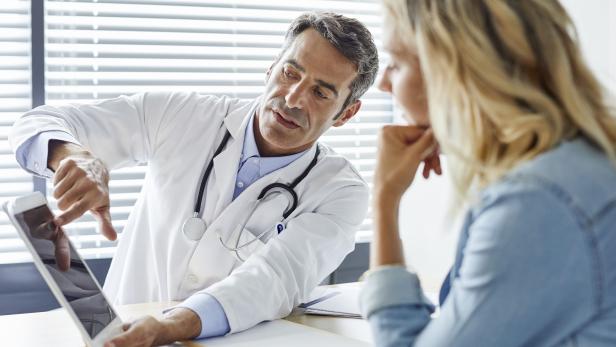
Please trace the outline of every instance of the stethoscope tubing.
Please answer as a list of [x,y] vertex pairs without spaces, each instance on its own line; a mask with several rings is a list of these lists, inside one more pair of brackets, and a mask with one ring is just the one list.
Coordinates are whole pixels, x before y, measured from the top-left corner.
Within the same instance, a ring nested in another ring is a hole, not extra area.
[[[190,239],[195,241],[200,239],[207,228],[203,220],[199,217],[206,185],[213,168],[214,160],[223,150],[231,136],[230,132],[227,130],[221,142],[217,148],[204,173],[200,182],[198,195],[193,212],[193,216],[188,219],[182,228],[185,235]],[[287,192],[291,197],[291,205],[285,209],[281,222],[287,219],[294,211],[298,205],[298,196],[294,188],[307,176],[317,163],[321,151],[317,142],[315,154],[311,162],[301,174],[290,184],[286,184],[278,182],[272,183],[263,188],[243,224],[242,229],[243,229],[261,201],[274,189],[281,189]],[[266,230],[258,235],[254,239],[243,245],[239,245],[239,243],[243,230],[240,230],[235,247],[228,247],[219,235],[219,239],[224,248],[236,253],[239,259],[238,250],[258,240],[270,230]],[[188,231],[186,226],[191,219],[199,219],[203,225],[199,227],[200,231],[199,236],[195,236],[194,230]]]

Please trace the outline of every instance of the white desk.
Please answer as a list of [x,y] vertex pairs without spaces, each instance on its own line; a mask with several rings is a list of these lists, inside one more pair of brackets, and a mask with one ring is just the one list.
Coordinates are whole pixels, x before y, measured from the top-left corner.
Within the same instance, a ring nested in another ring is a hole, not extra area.
[[[36,313],[0,316],[0,340],[3,346],[19,346],[80,347],[84,345],[79,332],[65,310],[60,309],[51,311]],[[334,334],[331,341],[336,341],[336,337],[344,337],[356,340],[358,346],[369,346],[372,342],[369,326],[366,321],[358,319],[301,315],[286,317],[286,322],[291,322],[317,329],[323,334]],[[147,314],[160,317],[163,309],[172,306],[173,302],[153,303],[118,306],[116,308],[123,321],[130,321]],[[190,341],[179,343],[173,346],[209,346],[208,340],[201,341]],[[250,344],[242,343],[234,343],[235,346],[249,345],[254,346],[259,346],[259,336],[252,334]],[[211,345],[220,345],[220,340],[212,341]],[[286,341],[288,346],[294,346],[293,341]]]

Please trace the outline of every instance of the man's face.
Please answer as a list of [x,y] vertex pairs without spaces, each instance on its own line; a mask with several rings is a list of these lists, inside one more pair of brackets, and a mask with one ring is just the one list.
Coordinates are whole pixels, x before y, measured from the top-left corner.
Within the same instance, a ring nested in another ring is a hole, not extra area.
[[264,100],[256,116],[254,127],[255,137],[261,153],[266,156],[285,155],[299,152],[309,148],[330,126],[343,126],[358,110],[361,102],[357,101],[341,111],[343,104],[350,92],[349,86],[357,74],[355,65],[339,52],[314,29],[307,29],[298,36],[287,50],[269,70],[267,76]]

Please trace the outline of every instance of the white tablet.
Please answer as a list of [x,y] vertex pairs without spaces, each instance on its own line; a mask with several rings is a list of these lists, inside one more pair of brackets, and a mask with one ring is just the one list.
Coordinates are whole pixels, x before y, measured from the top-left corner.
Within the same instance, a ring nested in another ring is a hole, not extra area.
[[86,344],[91,347],[103,346],[104,342],[121,333],[122,329],[122,323],[86,264],[61,228],[56,226],[53,221],[54,217],[45,198],[39,191],[25,196],[16,198],[3,204],[3,208],[31,253],[37,268],[60,304],[66,309],[80,331]]

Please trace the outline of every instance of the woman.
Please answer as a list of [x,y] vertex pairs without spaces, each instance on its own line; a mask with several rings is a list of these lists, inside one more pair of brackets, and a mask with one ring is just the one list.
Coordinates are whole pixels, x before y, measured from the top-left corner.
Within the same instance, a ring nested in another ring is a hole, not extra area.
[[[392,94],[407,113],[410,126],[388,126],[382,130],[374,188],[375,231],[370,271],[366,277],[360,303],[364,314],[369,319],[378,346],[616,346],[616,118],[607,105],[600,86],[583,61],[569,16],[557,0],[385,0],[384,44],[392,59],[383,75],[379,88]],[[432,318],[433,306],[424,298],[416,275],[405,270],[397,223],[400,198],[411,183],[420,162],[425,161],[424,176],[440,167],[434,158],[436,143],[447,156],[449,169],[461,202],[468,206],[454,264],[441,292],[441,308],[438,317]]]

